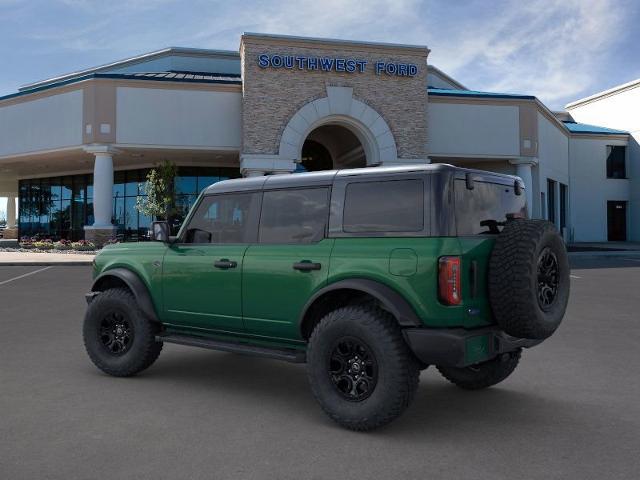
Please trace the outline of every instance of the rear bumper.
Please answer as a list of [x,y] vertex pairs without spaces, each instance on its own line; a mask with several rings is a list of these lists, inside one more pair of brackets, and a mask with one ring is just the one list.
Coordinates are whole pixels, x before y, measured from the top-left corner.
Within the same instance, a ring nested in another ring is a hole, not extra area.
[[542,340],[523,339],[512,337],[495,327],[467,330],[462,328],[446,329],[410,328],[402,330],[405,340],[417,358],[425,364],[454,367],[464,367],[487,361],[503,353],[512,351],[522,348],[530,348],[542,342]]

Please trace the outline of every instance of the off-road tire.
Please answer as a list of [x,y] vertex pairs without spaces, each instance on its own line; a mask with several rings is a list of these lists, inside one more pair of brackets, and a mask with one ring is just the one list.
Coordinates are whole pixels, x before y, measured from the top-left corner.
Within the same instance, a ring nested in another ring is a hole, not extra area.
[[[566,249],[563,241],[552,223],[542,220],[517,219],[507,223],[497,238],[490,258],[488,272],[488,290],[491,307],[497,323],[506,333],[514,337],[532,339],[546,339],[558,328],[566,310],[570,288],[570,271]],[[542,305],[539,297],[541,286],[549,276],[541,276],[539,262],[550,255],[555,263],[557,274],[553,276],[557,281],[553,302],[548,305]]]
[[437,369],[447,380],[459,387],[468,390],[476,390],[486,388],[497,384],[508,378],[518,365],[521,355],[521,349],[513,352],[505,353],[489,361],[463,368],[447,367],[438,366]]
[[[134,296],[129,290],[122,288],[114,288],[106,290],[95,297],[89,305],[85,317],[83,327],[83,337],[86,350],[93,363],[102,371],[112,376],[123,377],[135,375],[153,364],[160,354],[163,344],[154,340],[159,328],[158,324],[152,321],[145,316],[138,306]],[[125,318],[133,333],[131,342],[122,354],[113,354],[101,339],[101,329],[105,318],[115,312],[121,318]]]
[[[402,414],[412,400],[417,389],[419,381],[419,365],[403,339],[400,329],[391,314],[374,306],[366,305],[351,305],[334,310],[322,318],[311,334],[307,351],[308,375],[313,395],[327,415],[343,427],[357,431],[368,431],[387,424]],[[357,401],[346,399],[335,384],[330,373],[330,360],[336,344],[346,338],[356,339],[369,349],[377,365],[377,382],[368,397]]]

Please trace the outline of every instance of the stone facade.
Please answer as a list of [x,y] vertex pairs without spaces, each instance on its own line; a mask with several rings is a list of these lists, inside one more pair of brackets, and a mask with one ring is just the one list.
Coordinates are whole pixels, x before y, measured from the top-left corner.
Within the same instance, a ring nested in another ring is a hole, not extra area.
[[116,233],[116,228],[103,228],[85,227],[84,231],[85,233],[85,240],[89,241],[93,243],[98,247],[102,247],[110,240],[115,239]]
[[[352,89],[353,99],[358,100],[377,112],[387,123],[394,137],[399,159],[426,159],[427,117],[427,58],[429,51],[426,47],[417,47],[266,36],[249,34],[242,36],[241,49],[243,83],[242,154],[278,155],[282,134],[292,116],[305,105],[314,100],[327,97],[327,87],[347,87]],[[368,62],[364,72],[344,73],[333,71],[308,70],[280,68],[261,68],[258,63],[258,56],[265,53],[296,56],[362,59]],[[417,65],[417,73],[413,76],[391,76],[384,73],[376,74],[374,64],[379,61]]]
[[18,237],[18,229],[16,228],[7,228],[2,232],[3,234],[3,238],[6,239],[17,239]]

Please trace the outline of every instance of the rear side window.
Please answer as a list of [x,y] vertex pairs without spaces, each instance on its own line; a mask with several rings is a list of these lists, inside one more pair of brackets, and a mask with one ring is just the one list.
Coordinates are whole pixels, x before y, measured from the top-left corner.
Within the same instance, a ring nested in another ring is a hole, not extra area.
[[455,180],[455,198],[456,226],[458,235],[469,235],[499,233],[502,223],[506,221],[509,214],[522,217],[526,216],[526,202],[524,192],[520,195],[516,195],[513,187],[505,185],[475,181],[472,190],[466,188],[466,182],[462,180]]
[[351,233],[366,232],[421,232],[424,228],[424,181],[416,179],[349,183],[346,188],[343,218],[343,231]]
[[259,234],[259,242],[264,243],[272,243],[299,244],[316,242],[324,238],[329,214],[329,190],[325,188],[312,188],[310,189],[294,189],[270,191],[265,191],[263,195],[262,211],[260,219]]

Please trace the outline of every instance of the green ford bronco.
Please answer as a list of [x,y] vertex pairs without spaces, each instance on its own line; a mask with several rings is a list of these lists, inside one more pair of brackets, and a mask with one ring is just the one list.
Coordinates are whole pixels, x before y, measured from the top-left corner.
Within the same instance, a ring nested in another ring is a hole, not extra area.
[[445,378],[464,389],[480,389],[499,383],[515,370],[523,348],[535,346],[558,329],[569,297],[569,265],[563,240],[550,222],[527,219],[524,186],[518,177],[440,165],[383,167],[270,176],[223,181],[204,189],[176,237],[169,236],[168,223],[153,222],[153,242],[123,243],[105,247],[94,260],[94,278],[83,328],[84,343],[93,364],[112,376],[132,376],[153,364],[165,342],[306,363],[312,392],[324,411],[340,425],[355,430],[370,430],[394,420],[408,407],[417,389],[420,370],[433,364]]

